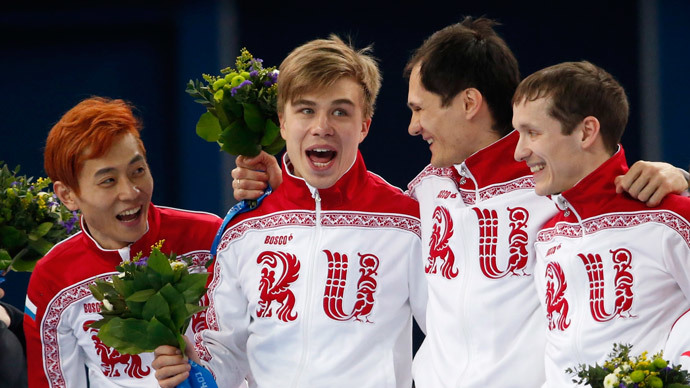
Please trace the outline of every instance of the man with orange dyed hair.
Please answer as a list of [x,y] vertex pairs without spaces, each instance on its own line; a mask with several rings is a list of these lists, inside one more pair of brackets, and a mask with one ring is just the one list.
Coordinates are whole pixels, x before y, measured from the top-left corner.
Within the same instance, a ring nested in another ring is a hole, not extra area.
[[162,251],[192,258],[196,269],[202,269],[210,257],[209,248],[222,220],[215,215],[154,206],[151,202],[154,183],[146,160],[146,152],[139,135],[141,124],[134,116],[130,105],[123,101],[96,97],[84,100],[67,112],[48,134],[44,157],[45,170],[53,182],[56,195],[71,210],[81,212],[81,232],[55,245],[37,265],[31,277],[27,293],[24,326],[27,343],[29,387],[86,387],[88,382],[93,387],[149,387],[157,385],[151,365],[153,354],[130,355],[122,354],[103,344],[89,325],[100,318],[100,304],[91,294],[88,287],[97,279],[106,279],[116,273],[115,266],[141,252],[147,257],[154,242],[165,240]]

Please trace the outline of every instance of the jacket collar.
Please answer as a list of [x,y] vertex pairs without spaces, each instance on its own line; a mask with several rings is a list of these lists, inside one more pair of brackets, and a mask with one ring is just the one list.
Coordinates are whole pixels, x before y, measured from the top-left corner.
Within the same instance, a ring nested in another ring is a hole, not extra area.
[[568,207],[576,211],[580,218],[584,219],[602,213],[602,209],[609,207],[625,194],[616,194],[615,179],[616,176],[625,174],[628,170],[627,162],[623,148],[619,145],[618,151],[610,158],[589,174],[582,179],[571,188],[559,194],[553,195],[552,199],[561,210],[565,210]]
[[465,174],[463,166],[467,168],[474,178],[480,188],[494,184],[508,181],[525,176],[531,176],[531,173],[526,164],[522,162],[516,162],[514,158],[514,154],[517,143],[519,139],[519,133],[515,130],[486,147],[477,151],[471,155],[461,164],[454,166],[456,171],[462,176]]
[[82,216],[80,221],[82,230],[84,234],[86,243],[89,249],[98,255],[112,262],[117,266],[122,260],[129,259],[137,253],[141,252],[146,256],[150,251],[152,245],[156,243],[159,235],[160,227],[160,210],[151,203],[149,205],[147,221],[147,231],[140,239],[125,247],[118,249],[108,249],[101,247],[98,243],[91,235],[86,224],[84,217]]
[[282,170],[283,182],[276,191],[285,191],[283,194],[293,202],[299,206],[306,209],[314,209],[315,205],[314,200],[316,190],[321,198],[321,204],[323,210],[349,208],[351,203],[357,196],[362,194],[362,189],[366,182],[367,176],[367,171],[361,154],[358,149],[354,163],[342,177],[332,186],[326,189],[317,189],[309,185],[304,179],[293,174],[291,165],[287,153],[284,154]]

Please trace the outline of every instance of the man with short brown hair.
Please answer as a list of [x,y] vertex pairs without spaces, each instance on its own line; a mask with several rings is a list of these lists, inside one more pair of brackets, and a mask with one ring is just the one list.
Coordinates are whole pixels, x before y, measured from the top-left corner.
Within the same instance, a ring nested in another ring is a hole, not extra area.
[[[546,343],[546,387],[572,387],[572,377],[564,371],[582,364],[601,364],[616,344],[632,344],[636,355],[646,350],[653,354],[663,350],[675,321],[690,308],[690,231],[690,199],[672,194],[665,197],[659,206],[652,208],[617,191],[612,179],[628,171],[623,148],[619,143],[628,119],[628,101],[622,86],[606,71],[586,61],[561,63],[541,70],[527,77],[518,87],[513,100],[513,123],[520,136],[515,152],[515,160],[525,162],[533,173],[536,193],[543,196],[549,195],[559,211],[537,234],[535,243],[536,261],[534,275],[538,295],[547,318]],[[664,352],[665,358],[677,361],[682,355]]]

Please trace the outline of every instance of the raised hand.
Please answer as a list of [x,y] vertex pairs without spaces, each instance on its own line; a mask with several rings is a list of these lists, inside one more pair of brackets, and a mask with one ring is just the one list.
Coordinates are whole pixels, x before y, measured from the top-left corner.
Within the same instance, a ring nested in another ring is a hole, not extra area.
[[238,156],[236,159],[236,168],[232,170],[231,175],[233,178],[232,186],[233,190],[233,195],[236,200],[251,200],[256,199],[262,195],[267,187],[267,182],[274,189],[278,187],[282,181],[282,172],[275,157],[263,151],[255,157]]

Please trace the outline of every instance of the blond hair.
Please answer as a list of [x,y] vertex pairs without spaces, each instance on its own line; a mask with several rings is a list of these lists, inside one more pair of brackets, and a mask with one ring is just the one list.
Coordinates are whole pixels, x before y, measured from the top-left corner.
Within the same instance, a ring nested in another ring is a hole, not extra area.
[[373,117],[375,103],[381,84],[381,75],[375,58],[370,54],[371,46],[356,51],[351,44],[346,43],[333,33],[328,39],[316,39],[299,46],[290,53],[281,64],[279,68],[277,110],[283,114],[287,101],[292,102],[309,91],[325,89],[344,77],[351,77],[361,85],[363,90],[364,117],[369,118]]

